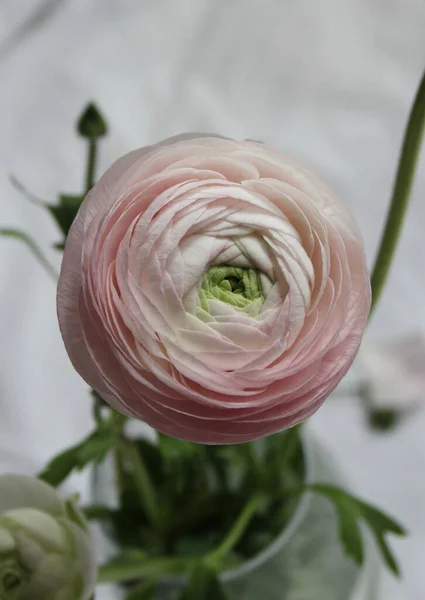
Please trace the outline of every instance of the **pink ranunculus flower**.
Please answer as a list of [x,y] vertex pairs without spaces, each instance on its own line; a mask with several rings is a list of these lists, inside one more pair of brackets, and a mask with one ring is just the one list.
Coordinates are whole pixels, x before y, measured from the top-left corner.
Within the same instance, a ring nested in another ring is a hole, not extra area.
[[361,234],[350,212],[317,177],[279,151],[256,142],[232,140],[211,135],[195,134],[172,138],[127,154],[109,169],[85,199],[73,225],[66,244],[58,291],[58,316],[66,349],[77,372],[115,409],[142,420],[163,433],[189,441],[211,444],[226,444],[250,441],[295,425],[314,413],[348,370],[358,350],[370,307],[370,285]]

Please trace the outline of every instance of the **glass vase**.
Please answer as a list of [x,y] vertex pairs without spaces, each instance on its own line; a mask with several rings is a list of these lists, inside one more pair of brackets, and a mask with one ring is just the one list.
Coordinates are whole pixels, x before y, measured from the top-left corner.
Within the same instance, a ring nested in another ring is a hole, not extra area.
[[[293,517],[275,541],[256,556],[236,568],[221,572],[221,582],[231,598],[237,600],[377,600],[381,567],[375,547],[370,538],[366,536],[366,556],[363,568],[359,568],[350,558],[345,555],[338,537],[337,522],[334,508],[326,499],[308,491],[303,495]],[[335,461],[323,444],[304,431],[303,441],[307,482],[331,483],[343,487],[347,486]],[[116,493],[112,461],[107,461],[94,470],[93,485],[93,502],[114,505],[116,501]],[[167,576],[160,579],[155,600],[178,600],[185,581],[181,576]],[[101,544],[105,558],[120,551],[104,529]],[[120,600],[126,595],[117,585],[108,597]]]

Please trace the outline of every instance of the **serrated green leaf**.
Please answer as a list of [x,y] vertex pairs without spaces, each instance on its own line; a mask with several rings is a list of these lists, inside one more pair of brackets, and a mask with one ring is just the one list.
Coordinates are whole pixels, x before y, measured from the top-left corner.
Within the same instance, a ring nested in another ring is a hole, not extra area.
[[98,464],[103,461],[109,451],[114,448],[119,439],[120,430],[112,422],[103,424],[80,443],[66,450],[55,457],[49,462],[44,471],[40,473],[39,478],[54,486],[60,485],[70,474],[74,470],[81,470],[90,463]]
[[183,591],[178,600],[230,600],[230,598],[223,588],[214,569],[204,564],[199,564],[194,569]]
[[398,523],[391,517],[379,509],[361,500],[357,499],[356,500],[364,519],[371,523],[376,524],[380,530],[390,532],[396,535],[403,536],[407,535],[406,529]]
[[22,242],[27,246],[43,267],[53,279],[58,280],[58,274],[55,269],[51,264],[45,257],[39,247],[28,234],[19,230],[12,229],[6,228],[2,228],[0,231],[0,236],[2,236],[16,239]]
[[406,534],[405,529],[393,519],[375,507],[349,494],[340,488],[327,484],[312,484],[306,488],[323,495],[333,502],[337,511],[339,519],[340,535],[346,553],[353,557],[360,566],[363,562],[364,556],[363,543],[357,519],[362,519],[368,527],[373,535],[382,554],[384,560],[389,569],[396,575],[400,574],[399,567],[384,536],[389,533],[401,536]]
[[90,139],[96,139],[105,136],[107,133],[107,125],[104,118],[94,103],[89,103],[83,111],[77,122],[77,132],[83,137]]
[[37,476],[41,479],[52,486],[58,486],[63,482],[78,465],[78,457],[79,445],[70,448],[59,454],[50,461],[42,472]]
[[354,559],[357,564],[363,564],[364,556],[363,542],[360,528],[357,522],[356,516],[353,515],[349,507],[340,504],[334,504],[338,517],[338,522],[339,536],[344,548],[345,553]]
[[78,453],[78,465],[80,469],[82,468],[91,462],[98,464],[103,461],[109,451],[114,448],[119,437],[119,433],[114,429],[101,426],[80,445]]

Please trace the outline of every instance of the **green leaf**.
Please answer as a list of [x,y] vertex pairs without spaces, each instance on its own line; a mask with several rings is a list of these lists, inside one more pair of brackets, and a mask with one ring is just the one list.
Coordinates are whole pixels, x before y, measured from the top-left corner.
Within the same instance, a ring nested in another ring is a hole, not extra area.
[[177,490],[181,490],[187,475],[186,467],[192,468],[195,465],[196,459],[202,450],[198,445],[180,440],[162,434],[158,434],[158,446],[162,459],[165,472],[167,476],[172,476],[174,482]]
[[307,486],[307,488],[324,496],[334,504],[338,514],[340,538],[345,550],[360,566],[364,561],[364,553],[363,542],[359,525],[359,519],[363,520],[372,533],[381,552],[384,560],[389,569],[396,575],[400,575],[399,568],[385,537],[389,533],[401,536],[407,535],[405,529],[393,519],[375,507],[349,494],[340,488],[326,484],[314,484]]
[[290,489],[303,484],[305,473],[304,450],[300,433],[302,428],[296,425],[295,427],[268,437],[264,441],[264,458],[262,462],[263,478],[270,494],[277,492],[282,497],[286,497],[286,490]]
[[65,237],[67,236],[73,222],[74,221],[84,197],[83,195],[75,195],[61,194],[59,197],[59,203],[56,205],[46,205],[49,211],[52,215]]
[[77,466],[79,462],[78,458],[79,444],[66,450],[59,454],[51,460],[43,471],[37,476],[50,485],[56,486],[60,485]]
[[179,598],[179,600],[230,600],[230,596],[225,592],[218,578],[216,571],[212,568],[205,564],[199,564],[194,568],[185,588]]
[[187,573],[189,562],[188,558],[178,557],[168,557],[150,558],[141,554],[137,556],[136,551],[124,552],[99,568],[98,577],[98,583],[134,581],[145,578],[154,578],[164,575]]
[[78,453],[79,467],[81,469],[91,462],[98,464],[103,461],[109,451],[114,448],[119,437],[119,432],[113,428],[101,426],[80,445]]
[[27,245],[27,246],[36,258],[52,278],[56,280],[58,279],[58,274],[55,269],[51,264],[45,257],[39,247],[32,239],[29,235],[24,232],[18,230],[6,228],[2,228],[0,231],[0,236],[8,237],[16,239],[22,242]]
[[[80,443],[66,450],[55,457],[50,461],[44,470],[38,477],[53,486],[59,486],[69,475],[75,469],[81,470],[90,463],[98,464],[103,461],[109,451],[116,447],[120,434],[120,429],[113,414],[110,421],[102,423],[97,429]],[[117,415],[118,418],[122,415]]]
[[130,590],[125,597],[124,600],[150,600],[155,598],[157,586],[155,581],[147,581]]
[[80,116],[77,123],[77,132],[83,137],[90,139],[96,139],[105,136],[107,133],[107,125],[105,120],[99,110],[94,103],[89,103]]
[[199,453],[200,449],[198,445],[188,442],[176,439],[163,434],[158,434],[159,447],[164,459],[171,461],[189,458]]
[[353,559],[358,564],[363,564],[364,556],[364,551],[361,530],[358,524],[356,516],[352,512],[351,507],[346,505],[340,498],[339,504],[335,504],[335,508],[338,516],[339,532],[340,539],[343,545],[345,553]]
[[370,523],[376,525],[379,529],[387,531],[396,535],[403,536],[407,535],[405,528],[404,528],[392,518],[379,509],[361,500],[357,499],[357,503],[364,518]]

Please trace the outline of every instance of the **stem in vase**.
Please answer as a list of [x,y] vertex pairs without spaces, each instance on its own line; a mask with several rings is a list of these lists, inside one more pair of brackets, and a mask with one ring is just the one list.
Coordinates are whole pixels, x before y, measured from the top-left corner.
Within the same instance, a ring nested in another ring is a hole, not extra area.
[[118,445],[118,450],[123,460],[128,462],[131,466],[136,487],[142,507],[143,507],[150,522],[156,531],[161,531],[160,507],[156,497],[155,489],[143,459],[136,445],[130,440],[122,438]]

